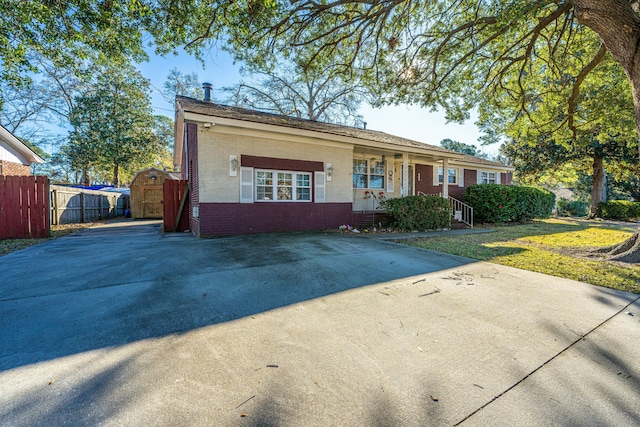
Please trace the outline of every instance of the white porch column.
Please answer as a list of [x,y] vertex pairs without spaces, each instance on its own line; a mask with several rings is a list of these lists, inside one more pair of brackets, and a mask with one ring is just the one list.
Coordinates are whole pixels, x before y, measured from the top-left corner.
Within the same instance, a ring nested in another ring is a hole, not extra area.
[[442,196],[443,198],[448,199],[448,193],[449,195],[448,186],[448,159],[444,157],[443,162],[443,177]]
[[401,196],[405,198],[408,194],[409,174],[409,158],[408,153],[403,153],[402,162],[402,173]]

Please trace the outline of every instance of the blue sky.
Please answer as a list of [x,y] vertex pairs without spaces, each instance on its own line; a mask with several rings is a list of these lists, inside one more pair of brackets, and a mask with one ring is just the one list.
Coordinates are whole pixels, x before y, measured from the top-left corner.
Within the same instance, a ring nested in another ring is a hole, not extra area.
[[[498,153],[498,145],[480,146],[478,139],[481,134],[475,125],[473,117],[463,125],[447,123],[442,112],[432,113],[425,109],[413,106],[390,106],[377,109],[364,105],[360,112],[367,123],[367,128],[381,131],[391,134],[434,145],[438,145],[442,139],[448,138],[468,144],[476,145],[483,151],[493,155]],[[239,65],[234,65],[232,60],[224,51],[210,53],[206,59],[204,66],[201,62],[186,54],[162,57],[151,55],[149,62],[143,63],[138,67],[144,76],[150,80],[154,88],[153,101],[153,106],[157,114],[163,114],[173,118],[173,107],[159,94],[170,69],[175,68],[186,74],[196,72],[199,76],[201,82],[210,82],[214,87],[214,98],[220,87],[233,85],[240,80]]]

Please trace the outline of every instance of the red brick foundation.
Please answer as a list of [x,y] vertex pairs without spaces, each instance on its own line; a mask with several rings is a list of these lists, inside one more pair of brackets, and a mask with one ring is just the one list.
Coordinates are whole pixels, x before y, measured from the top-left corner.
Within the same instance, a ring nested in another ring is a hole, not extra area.
[[336,228],[342,224],[352,223],[352,203],[253,203],[249,204],[231,203],[199,203],[199,209],[200,214],[199,223],[200,236],[203,237],[270,232],[280,232],[318,230]]

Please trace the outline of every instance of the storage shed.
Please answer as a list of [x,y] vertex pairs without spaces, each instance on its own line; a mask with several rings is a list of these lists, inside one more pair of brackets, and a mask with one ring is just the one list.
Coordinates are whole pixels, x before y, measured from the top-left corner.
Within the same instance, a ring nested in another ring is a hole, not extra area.
[[179,179],[179,177],[168,172],[154,168],[151,168],[137,172],[130,186],[130,194],[131,214],[132,218],[159,219],[163,218],[163,182],[168,179],[172,180]]

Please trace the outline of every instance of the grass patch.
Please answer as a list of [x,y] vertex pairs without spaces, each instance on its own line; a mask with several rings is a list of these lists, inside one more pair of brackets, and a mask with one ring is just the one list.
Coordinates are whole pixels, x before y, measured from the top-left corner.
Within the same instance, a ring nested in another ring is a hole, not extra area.
[[53,239],[67,235],[77,231],[92,227],[97,223],[83,223],[81,224],[67,224],[51,226],[50,234],[51,238],[29,239],[10,239],[0,240],[0,256],[16,251]]
[[489,227],[496,232],[420,239],[406,242],[419,247],[527,270],[580,281],[606,287],[640,294],[640,266],[585,258],[582,254],[589,248],[602,247],[621,242],[632,235],[637,226],[626,224],[600,223],[592,221],[581,221],[550,219],[525,224]]

